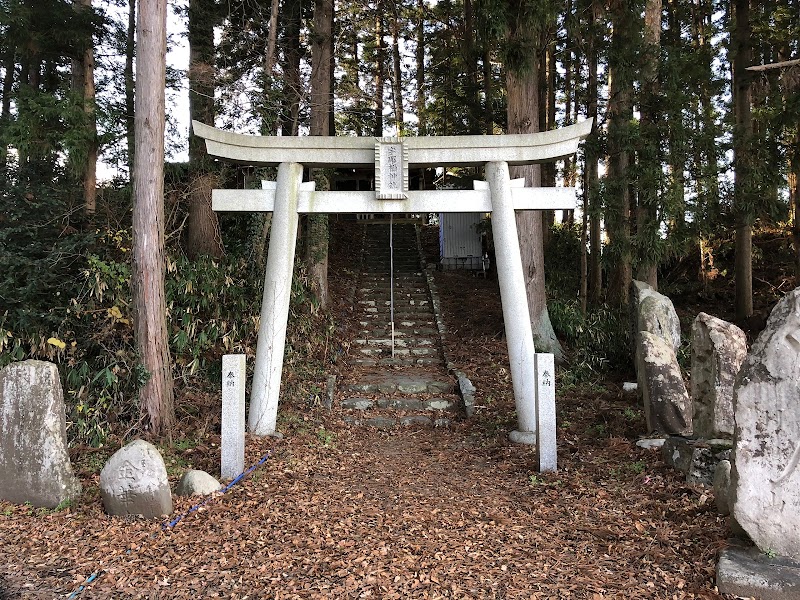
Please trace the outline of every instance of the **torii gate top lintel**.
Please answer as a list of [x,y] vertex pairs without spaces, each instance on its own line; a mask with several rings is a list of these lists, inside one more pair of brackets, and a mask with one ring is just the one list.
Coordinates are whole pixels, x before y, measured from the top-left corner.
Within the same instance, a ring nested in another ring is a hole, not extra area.
[[[496,161],[517,165],[547,162],[574,154],[580,142],[591,133],[593,121],[588,119],[574,125],[541,133],[522,134],[450,136],[410,137],[400,138],[409,151],[409,167],[416,168],[426,166],[474,166]],[[231,133],[193,120],[192,125],[195,134],[205,139],[209,154],[233,162],[257,166],[271,166],[286,162],[298,162],[306,166],[347,167],[374,165],[376,137],[330,136],[260,136]]]

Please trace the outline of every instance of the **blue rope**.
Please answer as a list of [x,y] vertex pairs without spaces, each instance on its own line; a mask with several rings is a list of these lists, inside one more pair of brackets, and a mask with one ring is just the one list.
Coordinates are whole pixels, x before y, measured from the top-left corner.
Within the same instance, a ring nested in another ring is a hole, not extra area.
[[[248,475],[267,461],[272,456],[272,451],[269,451],[256,463],[252,465],[236,477],[228,484],[220,488],[219,495],[223,495],[240,482]],[[161,531],[173,528],[184,518],[197,511],[203,506],[218,496],[209,495],[204,500],[193,506],[182,514],[171,520],[165,521],[161,524]],[[74,591],[68,596],[67,600],[73,600],[104,572],[103,570],[93,572],[79,588]],[[148,536],[150,540],[159,535],[157,531]],[[125,554],[133,553],[133,549],[128,549]],[[144,544],[135,549],[138,551]]]

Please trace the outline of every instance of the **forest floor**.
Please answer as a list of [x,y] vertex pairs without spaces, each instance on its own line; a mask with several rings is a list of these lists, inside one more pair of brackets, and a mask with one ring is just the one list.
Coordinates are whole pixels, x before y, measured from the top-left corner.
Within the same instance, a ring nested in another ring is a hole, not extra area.
[[[447,429],[368,430],[345,425],[336,407],[330,412],[304,399],[285,398],[278,421],[284,439],[247,437],[248,465],[270,452],[269,460],[227,493],[215,497],[171,528],[152,521],[106,517],[98,489],[100,468],[115,447],[72,449],[72,457],[85,491],[79,500],[65,509],[54,511],[0,503],[0,599],[66,598],[93,573],[100,573],[77,598],[543,598],[721,598],[714,585],[716,558],[731,532],[725,518],[717,514],[711,489],[687,484],[683,475],[666,467],[658,451],[640,449],[634,444],[646,427],[637,399],[622,394],[620,382],[607,381],[557,388],[559,469],[557,473],[538,474],[533,449],[509,443],[506,433],[516,425],[497,283],[461,273],[438,273],[437,278],[446,320],[450,326],[448,353],[477,386],[476,415]],[[185,389],[179,399],[180,421],[172,448],[162,448],[173,485],[188,467],[219,473],[219,401],[215,393]],[[175,514],[186,512],[199,499],[175,498]],[[333,283],[334,293],[349,285],[342,280]],[[350,310],[342,301],[333,311]]]

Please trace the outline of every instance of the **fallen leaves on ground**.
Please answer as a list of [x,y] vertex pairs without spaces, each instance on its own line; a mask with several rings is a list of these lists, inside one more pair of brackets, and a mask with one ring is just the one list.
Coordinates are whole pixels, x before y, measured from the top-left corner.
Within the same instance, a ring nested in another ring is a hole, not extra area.
[[[584,598],[594,600],[624,598],[719,599],[714,586],[715,558],[729,532],[725,520],[716,514],[709,491],[689,485],[661,462],[659,452],[637,449],[634,435],[644,427],[625,410],[632,407],[613,387],[562,390],[557,393],[559,468],[557,473],[538,474],[533,449],[507,442],[507,431],[514,426],[513,399],[496,293],[490,281],[440,276],[439,287],[451,332],[447,340],[449,356],[468,373],[478,388],[476,416],[447,430],[409,429],[382,431],[352,428],[341,423],[341,415],[285,399],[282,411],[283,440],[248,438],[247,453],[250,464],[271,449],[273,457],[239,485],[163,532],[158,522],[107,517],[103,512],[97,488],[100,461],[89,448],[79,452],[80,474],[85,492],[76,506],[57,512],[0,503],[0,598],[66,598],[94,572],[101,573],[77,598],[246,598],[294,599],[323,598],[437,599],[444,598],[530,599]],[[218,434],[206,427],[199,445],[177,456],[190,467],[218,470]],[[180,515],[200,499],[175,498],[175,512]],[[321,428],[334,435],[317,436]]]

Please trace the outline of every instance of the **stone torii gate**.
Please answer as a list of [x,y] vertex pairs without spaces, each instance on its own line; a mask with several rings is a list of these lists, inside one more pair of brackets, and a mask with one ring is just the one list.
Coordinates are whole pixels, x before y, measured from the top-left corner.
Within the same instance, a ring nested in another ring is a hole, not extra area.
[[[509,165],[522,165],[549,161],[575,154],[579,143],[592,131],[591,119],[565,128],[542,133],[489,136],[463,136],[391,138],[356,137],[272,137],[235,134],[193,121],[193,132],[206,140],[208,154],[233,162],[257,166],[278,166],[278,179],[261,190],[213,190],[212,202],[214,211],[273,212],[248,423],[249,430],[257,435],[275,435],[276,423],[299,213],[380,213],[491,212],[498,276],[518,421],[518,440],[533,444],[536,434],[535,355],[514,210],[573,209],[576,197],[575,188],[524,188],[524,180],[510,180]],[[475,190],[408,190],[408,169],[443,165],[452,166],[485,166],[486,181],[475,182]],[[303,167],[375,167],[376,191],[315,191],[313,182],[302,182]]]

